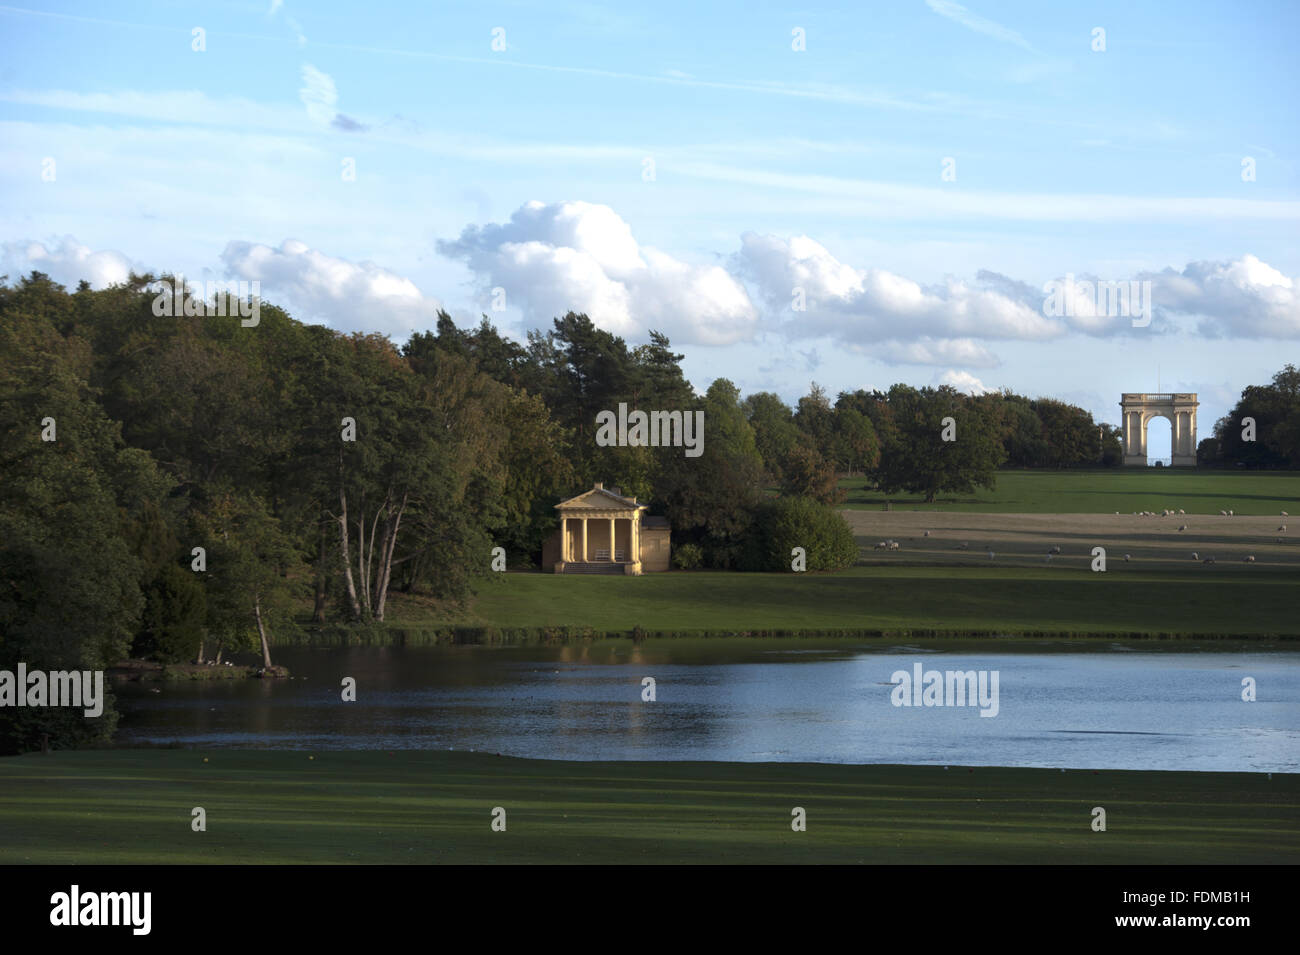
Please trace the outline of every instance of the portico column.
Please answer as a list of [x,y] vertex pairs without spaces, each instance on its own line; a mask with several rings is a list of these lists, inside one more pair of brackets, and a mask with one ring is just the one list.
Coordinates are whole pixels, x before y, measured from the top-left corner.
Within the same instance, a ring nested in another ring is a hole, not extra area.
[[566,562],[571,560],[568,521],[569,519],[566,517],[562,519],[562,541],[561,560]]
[[615,535],[615,520],[612,516],[609,520],[609,537],[610,543],[609,558],[612,563],[615,559],[616,554]]
[[588,547],[587,526],[587,518],[583,517],[582,520],[582,551],[581,562],[585,563],[587,560]]

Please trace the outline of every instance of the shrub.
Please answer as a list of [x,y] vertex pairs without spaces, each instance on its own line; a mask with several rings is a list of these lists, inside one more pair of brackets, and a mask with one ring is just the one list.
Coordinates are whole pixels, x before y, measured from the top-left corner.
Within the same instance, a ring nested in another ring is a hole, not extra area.
[[703,551],[699,545],[692,543],[682,543],[675,548],[673,556],[673,563],[678,569],[685,570],[699,569],[703,562]]
[[852,565],[858,558],[858,546],[846,521],[830,507],[806,497],[779,498],[761,505],[754,537],[755,561],[761,569],[769,571],[791,571],[792,548],[801,547],[806,550],[806,570],[838,570]]

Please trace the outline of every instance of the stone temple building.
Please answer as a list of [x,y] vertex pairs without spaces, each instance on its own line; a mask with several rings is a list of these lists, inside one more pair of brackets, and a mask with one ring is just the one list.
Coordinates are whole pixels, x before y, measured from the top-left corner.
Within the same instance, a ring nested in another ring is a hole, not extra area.
[[635,497],[623,497],[618,488],[606,489],[602,483],[596,483],[592,489],[556,505],[561,527],[543,545],[542,566],[556,573],[599,573],[637,575],[644,573],[667,571],[670,567],[670,533],[667,518],[644,515],[649,506],[638,504]]

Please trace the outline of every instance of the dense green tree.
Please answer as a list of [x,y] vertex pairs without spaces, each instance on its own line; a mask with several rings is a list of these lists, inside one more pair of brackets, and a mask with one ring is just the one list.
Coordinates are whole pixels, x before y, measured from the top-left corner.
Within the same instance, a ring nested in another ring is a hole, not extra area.
[[[927,503],[932,503],[940,492],[969,493],[977,487],[995,487],[996,470],[1006,456],[994,427],[987,417],[974,412],[968,399],[950,387],[915,389],[905,385],[894,385],[889,392],[890,419],[882,436],[883,450],[877,476],[878,486],[886,493],[905,491],[924,494]],[[943,440],[946,431],[954,440]]]

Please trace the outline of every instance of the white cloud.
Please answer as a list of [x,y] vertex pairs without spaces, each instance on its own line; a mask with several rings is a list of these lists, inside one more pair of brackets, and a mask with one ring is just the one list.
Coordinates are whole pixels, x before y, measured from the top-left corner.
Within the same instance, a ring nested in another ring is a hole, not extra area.
[[355,263],[314,250],[298,240],[287,239],[276,249],[265,245],[231,241],[221,255],[229,278],[260,281],[263,300],[282,302],[301,321],[322,321],[334,327],[374,330],[400,337],[433,326],[440,302],[423,294],[410,280],[370,262]]
[[936,339],[926,338],[912,343],[888,342],[876,348],[853,346],[854,350],[864,353],[890,364],[957,365],[969,368],[997,368],[1001,363],[999,358],[982,345],[970,338],[952,339]]
[[514,212],[509,223],[467,227],[456,241],[439,242],[440,253],[464,260],[486,288],[505,288],[507,305],[520,306],[529,322],[542,325],[570,310],[586,313],[597,326],[624,336],[644,336],[651,328],[662,331],[675,341],[723,345],[751,338],[757,327],[758,313],[740,282],[720,266],[696,266],[636,242],[629,225],[607,206],[581,202],[544,203],[533,200]]
[[[95,289],[102,289],[114,284],[125,283],[134,263],[124,255],[112,250],[93,251],[70,236],[64,236],[51,246],[38,241],[14,241],[0,244],[0,274],[7,274],[11,283],[34,270],[44,272],[57,282],[72,290],[84,278]],[[144,267],[136,266],[137,273],[147,271]]]
[[1200,318],[1199,331],[1207,337],[1273,338],[1300,338],[1300,279],[1287,276],[1253,255],[1247,254],[1233,261],[1189,263],[1180,273],[1168,268],[1160,273],[1141,273],[1138,278],[1152,281],[1152,298],[1156,312],[1176,312]]
[[300,98],[307,110],[309,116],[313,122],[319,125],[328,125],[336,114],[337,92],[334,81],[330,76],[311,65],[304,63],[301,69],[301,77],[304,85],[299,91]]
[[949,369],[936,380],[939,385],[949,385],[961,392],[975,395],[979,395],[996,390],[987,386],[976,377],[968,372]]
[[[905,277],[878,268],[858,269],[840,261],[815,240],[803,235],[786,240],[776,236],[746,233],[735,261],[737,270],[753,282],[774,315],[787,316],[783,331],[793,336],[828,336],[851,344],[926,339],[1000,339],[1045,340],[1067,333],[1066,324],[1046,318],[1041,311],[996,289],[952,279],[940,286],[925,287]],[[791,303],[795,288],[804,290],[806,312],[792,312]]]
[[951,0],[926,0],[927,5],[931,10],[972,30],[1021,47],[1032,52],[1032,46],[1017,32],[972,12],[965,7]]

